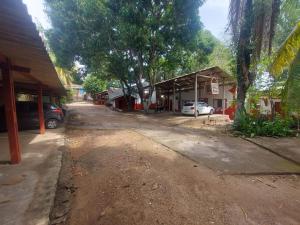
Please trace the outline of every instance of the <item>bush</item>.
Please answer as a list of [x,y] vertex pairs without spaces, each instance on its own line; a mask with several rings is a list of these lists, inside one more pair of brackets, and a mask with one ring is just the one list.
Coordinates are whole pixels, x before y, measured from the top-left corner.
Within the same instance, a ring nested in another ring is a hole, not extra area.
[[292,121],[287,119],[282,119],[281,117],[277,116],[272,120],[263,117],[259,117],[259,118],[244,113],[239,116],[238,122],[235,122],[234,127],[235,130],[240,132],[244,135],[248,137],[261,136],[275,136],[279,137],[290,136],[292,133],[291,127],[292,125]]
[[92,98],[95,99],[95,95],[106,89],[106,81],[104,81],[100,79],[96,76],[92,75],[88,75],[85,79],[83,85],[84,88],[86,92],[91,94]]

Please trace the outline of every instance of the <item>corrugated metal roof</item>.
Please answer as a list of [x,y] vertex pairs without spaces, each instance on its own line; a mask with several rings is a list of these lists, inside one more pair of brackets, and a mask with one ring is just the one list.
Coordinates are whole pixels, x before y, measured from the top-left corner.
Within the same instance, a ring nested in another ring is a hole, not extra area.
[[21,0],[1,0],[0,9],[0,54],[8,58],[14,66],[15,65],[30,68],[30,76],[23,73],[15,72],[13,73],[15,82],[25,84],[36,84],[39,82],[44,85],[50,90],[59,94],[64,94],[65,90],[59,78],[47,52],[43,42],[37,30],[35,25],[32,21],[31,16],[29,15],[26,7]]
[[163,81],[156,83],[155,86],[157,89],[172,90],[175,83],[176,88],[187,89],[194,88],[195,84],[195,76],[197,73],[198,77],[198,83],[201,83],[209,81],[210,79],[214,77],[223,81],[223,78],[226,83],[231,82],[233,82],[233,78],[227,73],[223,70],[217,66],[213,67],[212,67],[198,71],[183,75],[179,76]]

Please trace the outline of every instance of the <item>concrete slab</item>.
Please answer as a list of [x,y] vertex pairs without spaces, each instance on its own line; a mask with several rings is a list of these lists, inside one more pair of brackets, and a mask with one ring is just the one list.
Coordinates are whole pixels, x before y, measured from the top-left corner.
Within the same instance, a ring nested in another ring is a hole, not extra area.
[[225,135],[215,135],[200,133],[192,133],[180,128],[164,128],[160,126],[159,128],[147,129],[137,129],[138,132],[176,151],[201,164],[203,164],[212,169],[218,172],[228,174],[271,174],[300,173],[300,166],[278,156],[242,139]]
[[300,166],[300,138],[298,137],[279,138],[265,137],[258,137],[254,138],[247,138],[248,141],[255,143],[285,158],[295,162],[296,164],[297,162]]
[[53,130],[48,130],[45,135],[40,135],[35,131],[30,131],[20,132],[20,141],[22,153],[22,162],[18,165],[5,164],[9,159],[7,133],[0,133],[0,222],[1,225],[45,225],[49,223],[49,215],[54,199],[58,177],[61,166],[61,159],[62,153],[58,150],[64,146],[64,128]]

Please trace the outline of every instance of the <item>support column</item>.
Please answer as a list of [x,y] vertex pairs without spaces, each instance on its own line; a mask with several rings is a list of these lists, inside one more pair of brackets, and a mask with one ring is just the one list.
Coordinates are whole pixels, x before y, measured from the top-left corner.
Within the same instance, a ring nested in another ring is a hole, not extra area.
[[170,98],[170,91],[168,89],[168,111],[169,113],[171,109]]
[[61,97],[61,96],[56,97],[58,98],[58,106],[62,108]]
[[198,90],[198,85],[197,74],[195,74],[195,115],[194,113],[196,119],[198,115],[197,110],[198,100],[197,102],[198,98],[198,94],[197,96],[198,92],[197,94]]
[[18,130],[18,126],[16,112],[15,94],[13,77],[11,72],[9,63],[5,64],[1,67],[3,83],[4,99],[5,107],[6,123],[8,132],[8,136],[10,152],[10,160],[12,164],[16,164],[20,162],[21,160],[21,154],[19,140]]
[[42,87],[39,87],[38,96],[38,110],[39,120],[40,130],[40,134],[44,134],[45,132],[45,124],[43,108],[43,92]]
[[54,103],[55,105],[55,101],[52,93],[50,91],[49,98],[49,103],[52,104]]
[[176,98],[175,93],[176,95],[175,88],[175,82],[174,80],[173,87],[173,102],[172,106],[173,110],[173,113],[175,113],[176,106],[175,105]]
[[225,114],[225,103],[226,105],[225,98],[225,86],[224,77],[222,80],[223,89],[223,93],[222,106],[222,110],[224,116]]
[[181,89],[179,89],[179,97],[178,106],[180,113],[182,109],[181,100],[182,100],[181,95]]

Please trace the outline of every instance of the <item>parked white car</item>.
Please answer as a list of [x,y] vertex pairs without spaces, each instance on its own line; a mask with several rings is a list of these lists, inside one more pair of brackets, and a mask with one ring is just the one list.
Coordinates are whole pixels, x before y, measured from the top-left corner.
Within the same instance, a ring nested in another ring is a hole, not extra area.
[[[207,104],[208,103],[202,102],[198,102],[197,107],[197,111],[198,115],[203,114],[213,114],[215,110],[213,110],[215,109]],[[194,115],[195,113],[195,103],[193,102],[188,102],[186,103],[185,103],[182,109],[182,114],[189,115]]]

